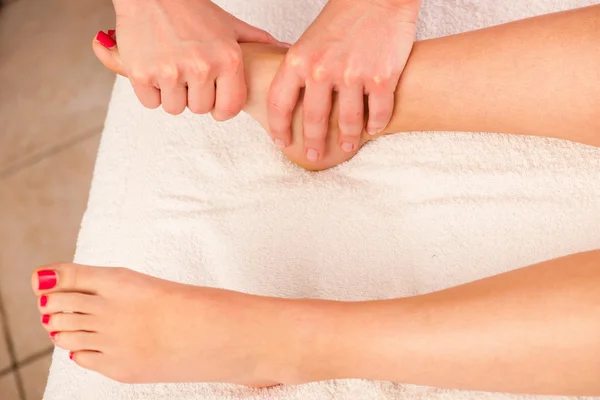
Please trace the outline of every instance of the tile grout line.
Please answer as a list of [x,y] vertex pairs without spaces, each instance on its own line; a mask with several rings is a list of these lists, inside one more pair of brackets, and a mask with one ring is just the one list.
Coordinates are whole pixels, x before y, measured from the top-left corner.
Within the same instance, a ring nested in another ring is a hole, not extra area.
[[14,371],[14,375],[18,393],[21,400],[25,400],[25,393],[23,383],[19,372],[17,369],[17,361],[16,353],[12,337],[9,331],[8,321],[6,315],[3,302],[0,295],[0,313],[3,317],[2,325],[1,327],[4,333],[6,346],[11,363],[11,370]]
[[50,347],[43,350],[41,350],[27,357],[23,360],[15,363],[8,367],[0,371],[0,378],[3,376],[8,374],[28,365],[29,364],[34,362],[44,357],[52,354],[54,350],[54,347]]
[[24,159],[16,162],[0,172],[0,181],[7,178],[25,168],[32,166],[48,157],[56,154],[90,138],[101,133],[97,131],[99,127],[101,132],[102,125],[90,129],[84,133],[76,136],[60,144],[52,146],[47,149],[24,158]]

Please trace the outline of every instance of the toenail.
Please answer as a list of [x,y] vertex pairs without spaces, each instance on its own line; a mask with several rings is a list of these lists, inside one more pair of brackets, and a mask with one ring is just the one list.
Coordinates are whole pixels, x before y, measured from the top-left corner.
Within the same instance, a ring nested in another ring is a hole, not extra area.
[[278,138],[274,140],[275,145],[279,148],[285,148],[285,142],[281,139]]
[[74,357],[74,352],[70,352],[69,355],[69,357],[72,361]]
[[350,152],[354,150],[354,146],[353,144],[348,142],[343,142],[341,148],[342,146],[343,151],[348,152]]
[[56,286],[57,280],[57,275],[55,271],[51,270],[43,270],[36,273],[38,274],[39,290],[45,290],[50,289]]
[[57,332],[52,332],[49,334],[51,339],[55,339],[55,337],[57,334]]
[[105,47],[109,49],[110,49],[116,46],[116,41],[111,37],[103,31],[99,31],[96,37],[96,41],[97,41]]
[[318,160],[318,157],[319,155],[317,151],[313,149],[309,149],[306,151],[306,155],[308,159],[308,160],[313,162]]
[[46,297],[45,295],[40,297],[40,305],[41,307],[45,307],[47,304],[47,295]]
[[42,323],[47,325],[49,323],[50,319],[50,315],[43,315],[42,318]]
[[115,34],[115,30],[108,30],[107,33],[109,36],[113,37]]

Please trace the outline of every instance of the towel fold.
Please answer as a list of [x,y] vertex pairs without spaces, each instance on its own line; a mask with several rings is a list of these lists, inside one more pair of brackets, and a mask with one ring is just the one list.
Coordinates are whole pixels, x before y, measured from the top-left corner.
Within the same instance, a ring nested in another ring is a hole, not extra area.
[[[558,140],[511,135],[450,133],[415,133],[386,136],[366,145],[352,161],[321,173],[308,173],[286,162],[261,127],[245,114],[225,123],[216,123],[209,117],[186,114],[176,117],[142,108],[126,79],[117,79],[101,143],[88,206],[82,224],[75,259],[78,263],[109,266],[125,266],[148,274],[175,281],[274,296],[362,300],[409,296],[449,287],[566,254],[600,248],[600,149]],[[518,396],[469,392],[357,380],[323,382],[261,390],[218,384],[124,385],[77,367],[62,350],[56,350],[44,400],[65,400],[346,399],[541,399],[545,396]],[[491,0],[425,0],[419,25],[419,39],[457,33],[535,15],[598,3],[591,0],[537,0],[514,2]],[[270,31],[279,39],[294,42],[320,11],[326,0],[224,0],[215,2],[245,21]]]

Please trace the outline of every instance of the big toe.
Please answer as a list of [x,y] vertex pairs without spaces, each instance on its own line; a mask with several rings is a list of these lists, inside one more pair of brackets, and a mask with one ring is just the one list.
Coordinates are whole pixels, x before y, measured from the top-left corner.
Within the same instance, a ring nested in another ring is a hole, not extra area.
[[93,38],[92,46],[94,53],[103,65],[110,70],[115,73],[123,76],[127,76],[124,69],[122,60],[117,46],[111,47],[110,49],[106,47],[99,41],[98,41],[97,36]]
[[60,263],[41,267],[35,270],[31,278],[31,284],[35,293],[38,294],[56,291],[73,291],[85,293],[95,294],[95,275],[97,275],[96,268],[72,263]]

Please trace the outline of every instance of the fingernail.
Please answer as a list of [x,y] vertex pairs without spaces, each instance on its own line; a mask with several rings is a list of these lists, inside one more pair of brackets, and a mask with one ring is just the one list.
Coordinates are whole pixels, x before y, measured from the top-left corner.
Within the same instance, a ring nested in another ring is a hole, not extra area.
[[110,35],[111,39],[115,34],[116,31],[114,30],[108,30],[107,33],[109,37]]
[[105,47],[109,49],[115,47],[116,45],[116,41],[111,37],[107,34],[102,31],[99,31],[96,37],[96,40]]
[[45,307],[47,303],[47,295],[46,297],[45,295],[40,297],[40,305],[41,307]]
[[286,147],[285,144],[285,142],[281,139],[278,138],[274,140],[274,142],[277,147],[282,149]]
[[38,272],[39,290],[47,290],[52,288],[56,286],[57,282],[57,275],[55,271],[51,270],[43,270]]
[[53,339],[55,339],[55,337],[57,333],[58,332],[51,332],[50,334],[50,338]]
[[318,157],[319,155],[317,151],[313,149],[309,149],[306,151],[306,155],[308,160],[313,162],[318,160]]
[[283,42],[279,41],[281,42],[279,42],[282,47],[290,48],[292,45],[291,43]]
[[73,360],[74,354],[74,352],[70,352],[69,354],[69,358],[72,360]]
[[368,134],[373,135],[380,133],[382,129],[381,128],[369,127],[367,129]]
[[49,323],[50,319],[50,315],[43,315],[42,318],[42,323],[46,325]]
[[354,150],[354,146],[353,144],[348,142],[343,142],[341,148],[342,146],[343,151],[348,152],[352,152]]

